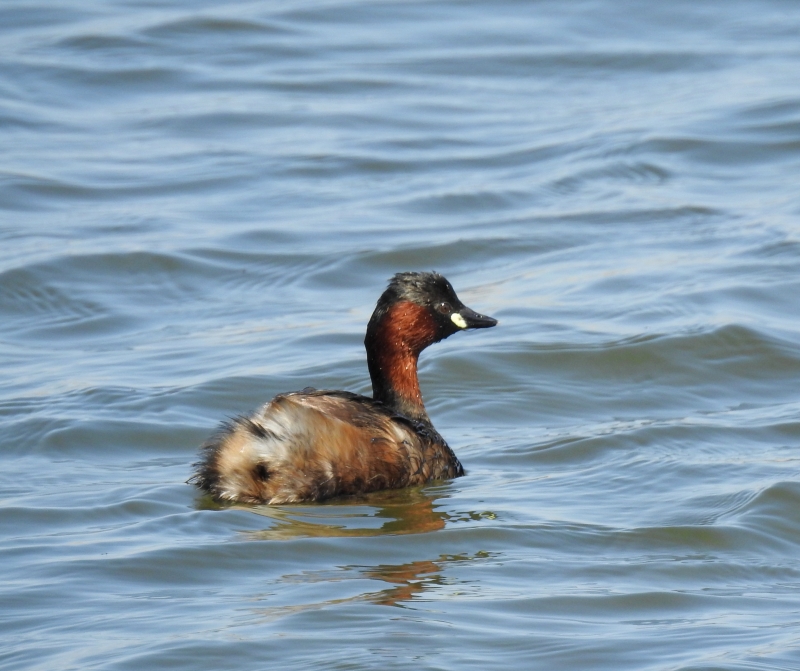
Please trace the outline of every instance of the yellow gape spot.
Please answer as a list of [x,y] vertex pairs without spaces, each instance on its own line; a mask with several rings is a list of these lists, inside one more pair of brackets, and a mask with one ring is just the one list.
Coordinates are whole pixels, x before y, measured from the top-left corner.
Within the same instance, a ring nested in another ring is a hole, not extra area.
[[467,328],[467,324],[464,318],[458,313],[452,313],[450,318],[453,323],[458,327],[462,329]]

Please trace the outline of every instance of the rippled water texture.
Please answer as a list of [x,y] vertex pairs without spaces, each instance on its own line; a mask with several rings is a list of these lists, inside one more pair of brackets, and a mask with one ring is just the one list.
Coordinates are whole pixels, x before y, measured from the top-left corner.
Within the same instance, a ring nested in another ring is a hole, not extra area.
[[[213,2],[68,0],[46,3],[6,0],[0,8],[0,660],[3,670],[282,669],[793,670],[800,666],[800,8],[797,2],[577,2],[337,1]],[[370,392],[361,339],[375,300],[394,271],[435,268],[449,277],[466,304],[501,320],[498,328],[455,336],[422,355],[421,380],[430,415],[467,467],[467,477],[416,489],[300,507],[219,507],[186,484],[200,444],[223,418],[255,408],[278,392],[312,386]]]

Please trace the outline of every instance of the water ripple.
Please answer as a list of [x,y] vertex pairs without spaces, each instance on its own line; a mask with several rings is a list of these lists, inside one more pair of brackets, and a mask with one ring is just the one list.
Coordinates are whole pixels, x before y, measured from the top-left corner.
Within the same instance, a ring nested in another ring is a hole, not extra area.
[[[800,595],[798,281],[800,249],[794,176],[800,159],[800,101],[797,84],[800,12],[786,2],[692,3],[493,3],[320,0],[276,3],[62,2],[47,8],[12,0],[0,7],[0,124],[4,129],[0,191],[0,600],[7,639],[0,664],[9,669],[270,668],[407,669],[563,668],[637,670],[796,668]],[[497,329],[455,335],[422,354],[419,375],[427,409],[466,467],[466,477],[420,488],[298,507],[220,506],[186,484],[198,447],[221,420],[256,407],[277,393],[312,385],[370,393],[362,336],[377,297],[394,271],[439,269],[468,305],[499,318]]]

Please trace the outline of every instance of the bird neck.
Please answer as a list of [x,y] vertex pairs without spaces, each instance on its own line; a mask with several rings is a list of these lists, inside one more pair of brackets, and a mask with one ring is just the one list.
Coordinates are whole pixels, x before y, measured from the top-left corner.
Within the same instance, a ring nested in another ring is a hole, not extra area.
[[374,398],[396,412],[412,419],[430,423],[423,401],[418,379],[417,369],[419,353],[426,347],[436,341],[437,326],[428,309],[408,301],[400,301],[385,308],[378,307],[369,323],[365,343]]

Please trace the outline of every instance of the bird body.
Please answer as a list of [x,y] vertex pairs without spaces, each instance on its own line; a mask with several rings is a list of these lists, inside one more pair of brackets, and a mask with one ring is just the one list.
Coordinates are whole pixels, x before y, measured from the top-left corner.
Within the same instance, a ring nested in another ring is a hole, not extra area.
[[417,376],[417,359],[422,349],[462,329],[493,327],[497,322],[462,305],[448,281],[437,273],[401,273],[395,276],[378,302],[367,329],[365,342],[374,398],[343,391],[307,389],[278,395],[250,416],[239,417],[224,425],[202,448],[202,458],[191,481],[221,501],[274,504],[318,501],[336,496],[418,485],[434,480],[457,477],[464,473],[461,463],[431,423],[424,406]]

